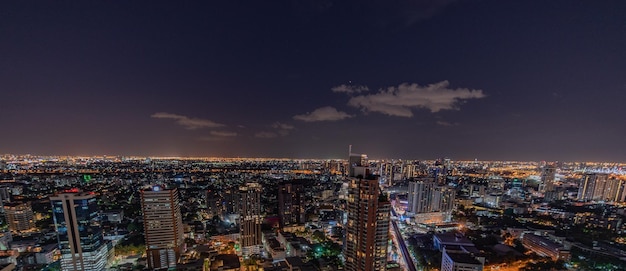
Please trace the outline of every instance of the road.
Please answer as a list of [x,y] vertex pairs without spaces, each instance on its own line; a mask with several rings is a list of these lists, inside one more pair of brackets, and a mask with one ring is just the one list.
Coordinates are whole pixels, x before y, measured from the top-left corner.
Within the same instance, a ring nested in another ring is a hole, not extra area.
[[[411,256],[407,249],[406,244],[403,238],[396,221],[392,219],[391,222],[392,222],[393,230],[394,230],[398,241],[398,245],[400,249],[405,262],[407,267],[409,271],[417,271],[415,265]],[[393,207],[392,206],[391,210],[393,217],[397,217],[396,213]]]

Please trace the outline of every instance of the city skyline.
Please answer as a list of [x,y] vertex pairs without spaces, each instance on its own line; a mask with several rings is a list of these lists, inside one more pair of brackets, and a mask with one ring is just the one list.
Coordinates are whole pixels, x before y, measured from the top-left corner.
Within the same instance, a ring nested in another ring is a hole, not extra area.
[[626,162],[626,154],[615,150],[624,145],[626,129],[621,123],[626,110],[621,104],[626,98],[626,34],[625,1],[526,1],[522,2],[441,0],[429,1],[322,1],[281,1],[270,3],[200,3],[138,2],[75,3],[15,2],[1,3],[0,32],[6,41],[0,45],[0,100],[0,121],[3,125],[0,153],[51,155],[102,155],[327,158],[345,158],[346,146],[352,144],[375,158],[429,159],[448,157],[457,160],[577,161],[603,161]]

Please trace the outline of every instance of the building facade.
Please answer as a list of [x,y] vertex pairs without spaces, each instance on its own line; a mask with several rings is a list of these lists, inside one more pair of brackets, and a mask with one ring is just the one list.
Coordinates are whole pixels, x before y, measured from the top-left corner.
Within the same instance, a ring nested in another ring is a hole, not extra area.
[[185,251],[184,236],[182,218],[179,205],[179,198],[177,189],[166,189],[160,186],[155,186],[149,189],[141,191],[141,199],[144,222],[146,249],[148,267],[153,270],[166,269],[175,267],[180,255]]
[[99,271],[104,270],[109,258],[112,254],[112,248],[110,243],[104,241],[98,213],[97,199],[94,194],[75,191],[62,193],[50,198],[52,206],[54,224],[57,232],[59,247],[61,251],[61,267],[63,271]]

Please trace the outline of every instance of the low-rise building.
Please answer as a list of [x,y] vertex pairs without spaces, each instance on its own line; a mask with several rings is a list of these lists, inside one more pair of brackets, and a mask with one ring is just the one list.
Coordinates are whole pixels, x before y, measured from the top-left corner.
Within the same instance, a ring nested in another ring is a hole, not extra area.
[[474,257],[472,254],[466,253],[453,252],[449,252],[444,248],[442,252],[442,256],[441,271],[482,271],[484,267],[484,259]]
[[552,241],[547,238],[533,234],[527,233],[522,236],[522,243],[524,247],[536,253],[541,256],[551,257],[554,260],[561,260],[568,261],[570,257],[570,251],[564,248],[563,245],[556,243]]

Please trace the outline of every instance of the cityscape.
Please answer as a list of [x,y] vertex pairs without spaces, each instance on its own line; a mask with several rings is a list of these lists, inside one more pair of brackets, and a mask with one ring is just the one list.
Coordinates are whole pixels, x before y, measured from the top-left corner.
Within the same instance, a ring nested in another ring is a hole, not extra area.
[[626,208],[626,164],[579,162],[456,161],[446,158],[431,160],[369,160],[367,155],[351,153],[352,146],[344,159],[194,158],[101,156],[97,157],[4,155],[0,159],[0,194],[2,201],[2,236],[0,240],[2,270],[377,270],[624,270],[626,266],[625,212]]
[[367,0],[177,1],[157,0],[57,1],[0,1],[0,271],[579,271],[626,271],[626,1],[622,0]]

